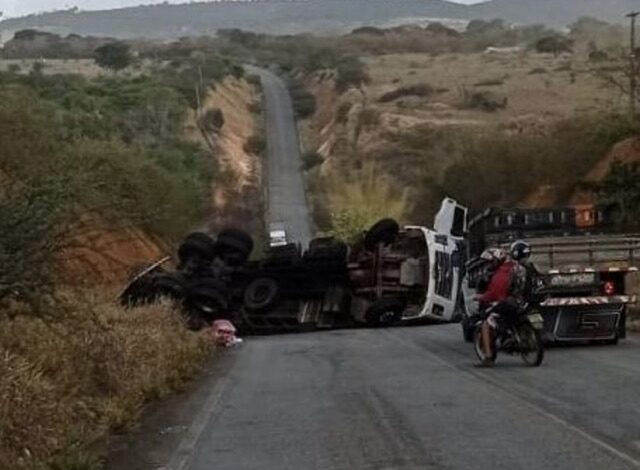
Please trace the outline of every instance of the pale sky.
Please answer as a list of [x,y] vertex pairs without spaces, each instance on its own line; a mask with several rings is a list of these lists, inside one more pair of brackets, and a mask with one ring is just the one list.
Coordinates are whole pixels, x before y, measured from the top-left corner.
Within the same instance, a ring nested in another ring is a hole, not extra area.
[[[32,13],[48,11],[56,9],[67,9],[76,6],[82,9],[87,10],[109,9],[146,4],[162,3],[165,0],[0,0],[0,9],[6,17],[22,16]],[[484,0],[450,0],[455,2],[464,4],[477,3]],[[185,3],[185,0],[170,0],[169,3]]]

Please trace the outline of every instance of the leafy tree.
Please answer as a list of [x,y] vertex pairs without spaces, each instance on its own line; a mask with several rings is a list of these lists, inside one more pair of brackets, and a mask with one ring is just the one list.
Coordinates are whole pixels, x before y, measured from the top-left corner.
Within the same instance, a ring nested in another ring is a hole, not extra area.
[[535,50],[540,53],[551,53],[556,56],[564,52],[571,52],[573,48],[573,41],[570,39],[563,36],[557,35],[547,36],[538,40],[535,44]]
[[337,65],[337,76],[335,84],[337,92],[343,92],[352,87],[359,87],[370,82],[371,80],[368,74],[366,66],[360,59],[354,56],[344,57]]
[[97,48],[95,51],[94,57],[96,64],[103,68],[115,71],[121,70],[129,66],[133,61],[133,57],[130,50],[130,46],[123,42],[111,42]]

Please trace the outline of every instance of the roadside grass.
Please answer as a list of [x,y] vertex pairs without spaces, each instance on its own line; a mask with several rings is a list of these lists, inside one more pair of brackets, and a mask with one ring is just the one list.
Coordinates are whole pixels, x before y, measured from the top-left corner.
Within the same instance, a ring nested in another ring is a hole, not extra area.
[[0,469],[57,469],[62,470],[99,468],[101,443],[108,433],[125,431],[136,421],[145,402],[162,397],[181,389],[199,369],[210,351],[206,335],[187,332],[172,305],[164,304],[127,311],[117,306],[105,294],[88,293],[68,295],[43,318],[24,315],[16,305],[1,318],[0,341]]
[[378,171],[375,165],[371,164],[363,168],[362,172],[332,179],[327,183],[328,209],[331,215],[332,232],[336,237],[346,241],[353,242],[371,225],[382,218],[393,218],[400,221],[405,218],[409,208],[407,192],[402,190],[398,190],[385,175]]

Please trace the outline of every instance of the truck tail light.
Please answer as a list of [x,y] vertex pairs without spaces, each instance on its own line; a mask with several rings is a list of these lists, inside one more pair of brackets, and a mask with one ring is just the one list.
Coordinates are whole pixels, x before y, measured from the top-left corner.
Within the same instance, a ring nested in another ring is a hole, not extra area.
[[603,291],[605,295],[610,296],[614,295],[615,293],[615,286],[614,282],[610,281],[606,281],[603,285]]

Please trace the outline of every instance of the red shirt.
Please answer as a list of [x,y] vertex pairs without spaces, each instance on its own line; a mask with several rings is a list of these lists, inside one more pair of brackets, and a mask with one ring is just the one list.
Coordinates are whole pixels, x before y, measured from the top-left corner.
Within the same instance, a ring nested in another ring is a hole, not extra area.
[[486,292],[479,298],[480,302],[485,303],[501,302],[507,299],[510,293],[510,288],[514,263],[511,261],[505,261],[495,272],[492,277]]

